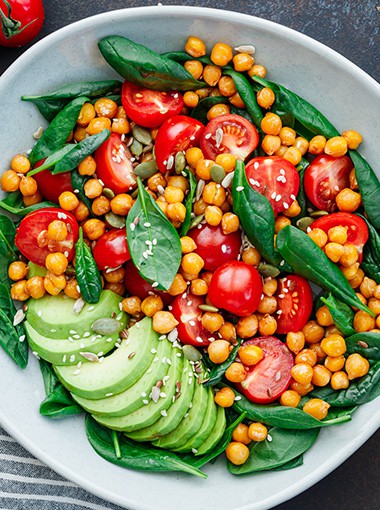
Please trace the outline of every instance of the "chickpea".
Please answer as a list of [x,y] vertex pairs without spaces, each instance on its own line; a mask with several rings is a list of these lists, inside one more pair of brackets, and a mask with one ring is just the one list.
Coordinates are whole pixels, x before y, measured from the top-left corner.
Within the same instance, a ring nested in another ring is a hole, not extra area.
[[39,299],[43,297],[46,291],[45,292],[44,282],[44,278],[41,276],[36,276],[27,280],[26,287],[26,292],[34,299]]
[[10,292],[12,300],[23,301],[27,300],[30,296],[27,287],[27,280],[19,280],[11,286]]
[[167,209],[167,215],[170,220],[174,222],[182,223],[185,219],[186,215],[186,208],[183,203],[177,202],[176,203],[168,204]]
[[263,290],[263,294],[269,297],[273,296],[277,290],[278,286],[278,281],[274,278],[269,277],[264,280]]
[[272,89],[271,89],[267,87],[262,88],[257,94],[257,102],[262,108],[266,109],[270,109],[273,104],[275,100],[275,95]]
[[378,299],[371,297],[368,302],[368,306],[370,310],[376,314],[378,316],[380,316],[380,299]]
[[324,150],[325,153],[334,157],[340,157],[346,154],[347,153],[348,147],[347,141],[344,137],[338,136],[329,139],[326,143]]
[[274,314],[277,309],[277,299],[273,296],[269,297],[264,295],[261,300],[257,309],[258,312],[262,314]]
[[261,127],[262,131],[266,134],[273,135],[279,135],[282,127],[282,123],[281,119],[278,115],[271,112],[268,112],[264,117],[261,122]]
[[196,147],[192,147],[186,150],[185,157],[187,162],[190,167],[195,168],[196,168],[198,162],[204,159],[203,156],[202,150]]
[[297,331],[299,332],[291,332],[287,333],[286,338],[286,344],[290,351],[294,353],[295,354],[299,354],[297,353],[301,352],[305,345],[305,337],[303,332],[301,331]]
[[199,159],[196,165],[196,175],[201,179],[206,180],[204,181],[210,180],[211,176],[210,173],[212,164],[215,163],[211,160],[205,159]]
[[218,313],[214,312],[205,312],[202,316],[201,323],[202,321],[202,326],[207,330],[212,333],[218,331],[223,324],[224,323],[224,319],[222,315]]
[[57,276],[63,275],[66,270],[68,265],[68,261],[64,254],[59,252],[50,253],[46,256],[46,260],[45,262],[47,270],[53,274]]
[[313,368],[308,364],[304,363],[300,363],[293,366],[291,370],[291,374],[294,380],[299,383],[305,385],[307,385],[311,383],[313,375]]
[[243,100],[238,92],[236,92],[236,93],[229,97],[229,100],[232,105],[238,108],[246,108],[246,106]]
[[231,382],[235,383],[239,383],[243,382],[246,376],[246,371],[244,367],[241,363],[235,362],[233,362],[228,368],[225,373],[225,377]]
[[222,71],[220,67],[218,66],[210,65],[206,65],[203,70],[203,79],[209,86],[214,87],[216,86],[218,82],[222,75]]
[[263,318],[259,320],[258,328],[261,335],[268,336],[272,335],[276,332],[277,328],[277,323],[276,319],[272,316],[268,314],[265,314]]
[[172,175],[167,178],[167,185],[178,189],[182,190],[183,194],[187,192],[189,188],[189,184],[188,179],[181,175]]
[[331,377],[330,383],[332,388],[335,390],[345,389],[348,388],[349,384],[349,379],[347,374],[343,371],[338,371],[334,373],[333,373]]
[[156,313],[162,310],[163,310],[164,306],[163,302],[160,296],[154,295],[150,295],[142,301],[141,306],[141,310],[145,315],[149,317],[153,317]]
[[351,150],[356,150],[363,140],[362,136],[357,131],[351,130],[347,130],[342,133],[342,136],[346,139],[348,148]]
[[355,331],[360,332],[366,332],[371,330],[375,328],[375,318],[370,315],[367,312],[360,310],[355,314],[353,324]]
[[281,146],[281,140],[279,136],[269,135],[265,135],[263,139],[261,144],[262,148],[266,154],[270,155],[270,156],[278,152]]
[[334,322],[329,309],[325,304],[318,309],[316,313],[316,317],[318,324],[319,324],[326,327],[334,324]]
[[33,177],[24,177],[26,176],[22,177],[20,183],[19,188],[22,195],[28,197],[32,196],[36,194],[38,189],[37,187],[37,183]]
[[133,204],[133,200],[131,196],[125,193],[121,193],[112,198],[110,202],[110,209],[114,214],[122,216],[126,216],[129,212]]
[[295,166],[299,164],[302,158],[302,153],[299,149],[298,147],[292,146],[287,148],[282,157],[291,163]]
[[262,78],[265,78],[267,71],[265,67],[261,65],[257,64],[254,64],[250,70],[249,69],[248,74],[250,77],[254,76],[258,76]]
[[324,363],[325,367],[331,372],[336,372],[342,370],[344,366],[345,362],[345,357],[342,355],[336,357],[328,356],[325,358]]
[[37,191],[38,192],[34,195],[30,196],[23,196],[23,202],[25,206],[26,207],[30,207],[28,206],[34,205],[43,201],[43,198],[41,194]]
[[92,120],[95,118],[96,114],[94,106],[90,103],[84,103],[82,107],[77,120],[77,124],[81,127],[86,127],[90,122]]
[[275,233],[277,234],[286,226],[291,225],[291,220],[283,215],[282,216],[281,214],[277,216],[275,220]]
[[360,207],[361,203],[361,195],[349,188],[345,188],[339,192],[335,199],[338,209],[343,212],[354,212]]
[[214,399],[216,403],[217,404],[221,407],[230,407],[234,404],[235,394],[231,388],[227,387],[223,387],[221,390],[216,393]]
[[208,345],[208,354],[211,361],[216,364],[220,364],[227,360],[230,352],[230,343],[225,340],[216,340]]
[[141,299],[137,296],[132,296],[130,297],[124,298],[121,303],[123,311],[133,316],[139,315],[141,312]]
[[123,267],[119,267],[115,269],[108,269],[104,271],[102,273],[105,280],[110,283],[118,283],[123,281],[125,274],[125,270]]
[[248,435],[251,440],[258,442],[264,441],[267,437],[268,433],[267,427],[261,423],[256,422],[252,423],[251,423],[248,429]]
[[251,439],[248,435],[248,426],[243,423],[241,423],[237,425],[237,426],[234,430],[232,436],[233,441],[237,442],[242,443],[246,445],[250,444],[252,440]]
[[6,192],[14,192],[19,190],[21,179],[14,170],[8,170],[2,174],[1,179],[1,188]]
[[[356,272],[355,276],[349,279],[349,283],[352,288],[355,289],[360,286],[361,282],[362,282],[364,277],[364,273],[362,269],[360,268],[358,268]],[[346,268],[341,268],[343,273],[345,274],[344,269]]]
[[261,258],[261,254],[260,253],[257,249],[253,247],[249,247],[247,250],[243,251],[242,256],[242,260],[246,263],[251,265],[256,266],[260,263]]
[[54,240],[60,242],[64,241],[66,239],[68,232],[66,224],[61,220],[53,220],[48,226],[47,235],[50,240]]
[[74,215],[78,222],[82,222],[86,220],[89,216],[90,214],[89,210],[86,205],[82,202],[80,201],[78,206],[77,208],[73,210]]
[[352,380],[356,378],[362,377],[368,373],[369,369],[369,364],[368,360],[357,353],[349,355],[346,361],[345,365],[345,369],[348,375],[349,380]]
[[101,216],[109,212],[110,210],[110,200],[104,196],[103,195],[94,199],[92,205],[92,211],[94,215]]
[[209,182],[205,187],[203,191],[202,196],[203,200],[208,204],[213,205],[220,207],[224,202],[226,198],[226,194],[225,190],[221,185],[214,182]]
[[305,337],[305,341],[310,344],[316,343],[320,341],[324,336],[324,328],[315,321],[308,321],[302,329],[302,331]]
[[227,104],[219,103],[221,104],[216,104],[210,108],[210,109],[207,113],[207,119],[210,121],[215,118],[222,115],[226,115],[230,113],[230,108]]
[[238,336],[244,339],[253,337],[256,333],[258,329],[258,321],[257,316],[253,314],[247,317],[243,317],[239,319],[236,325],[236,331]]
[[321,135],[316,135],[310,140],[309,145],[309,153],[314,155],[318,155],[323,153],[325,148],[326,142],[327,141],[325,137]]
[[314,351],[310,349],[302,349],[298,354],[297,352],[295,359],[295,363],[306,363],[310,365],[310,366],[314,366],[317,362],[317,353]]
[[293,146],[293,147],[298,149],[300,152],[302,156],[307,152],[309,146],[309,142],[304,138],[299,136],[300,137],[297,137]]
[[90,121],[90,122],[85,130],[88,135],[93,135],[99,133],[105,129],[107,129],[111,130],[111,121],[108,117],[100,116],[102,117],[97,117]]
[[187,41],[185,45],[185,51],[190,55],[195,58],[198,58],[203,56],[206,55],[206,46],[204,42],[199,38],[194,36],[190,36]]
[[291,407],[298,407],[299,403],[300,403],[301,397],[296,391],[292,390],[286,390],[281,394],[280,399],[280,404],[284,406]]
[[305,403],[303,407],[303,411],[317,419],[320,420],[324,419],[326,417],[328,413],[328,409],[330,408],[330,404],[322,400],[317,398],[314,398]]
[[313,228],[315,229],[311,229],[308,233],[308,235],[320,248],[324,248],[328,240],[327,234],[321,229],[317,228]]
[[28,173],[31,168],[30,162],[28,158],[23,154],[17,154],[12,158],[11,163],[11,169],[15,171],[16,173],[20,174],[24,174]]
[[362,295],[366,298],[371,298],[373,295],[376,289],[377,285],[375,281],[365,276],[363,279],[362,283],[360,285],[360,291]]
[[228,45],[224,43],[217,43],[213,46],[210,57],[212,62],[216,65],[221,67],[225,66],[232,60],[233,56],[232,48]]
[[226,97],[230,97],[234,95],[237,91],[233,80],[230,76],[225,75],[220,78],[218,85],[219,90],[221,95]]
[[104,289],[109,290],[121,296],[123,296],[125,293],[125,287],[123,283],[124,282],[115,282],[117,283],[111,282],[106,282],[104,286]]
[[326,386],[330,381],[331,377],[331,373],[325,366],[318,364],[316,364],[312,369],[313,373],[312,377],[312,381],[311,381],[313,385],[320,387]]
[[44,282],[44,286],[47,292],[52,295],[58,295],[65,288],[67,284],[66,279],[64,275],[55,275],[49,272],[45,275]]
[[339,262],[341,257],[344,253],[344,246],[335,242],[330,242],[326,244],[325,249],[325,253],[330,260],[335,263]]
[[84,185],[84,191],[86,196],[91,199],[98,197],[102,194],[103,190],[103,186],[102,185],[98,179],[89,179]]
[[201,62],[194,60],[189,60],[184,63],[184,66],[187,71],[191,74],[194,79],[198,80],[201,76],[203,72],[203,66]]
[[221,209],[217,206],[207,206],[205,210],[205,217],[206,223],[212,226],[218,226],[221,222],[223,217],[223,213]]
[[202,295],[206,295],[208,291],[208,287],[205,281],[199,278],[197,278],[192,281],[191,280],[190,291],[191,293],[198,296]]
[[184,191],[181,189],[177,187],[171,186],[167,186],[165,189],[164,193],[164,197],[168,203],[172,203],[181,202],[184,200]]
[[25,279],[29,270],[29,266],[25,263],[21,261],[14,261],[9,265],[8,270],[8,275],[11,280],[16,281],[20,280]]
[[106,97],[103,97],[96,101],[94,105],[94,108],[98,116],[107,118],[112,119],[117,115],[118,110],[118,106],[116,102]]
[[153,330],[160,334],[166,334],[173,330],[173,328],[177,326],[178,322],[174,316],[171,312],[163,311],[157,311],[153,316],[153,325],[152,323]]
[[252,366],[258,363],[264,357],[264,353],[262,349],[258,346],[250,344],[245,344],[239,348],[238,353],[239,358],[244,365],[248,366]]
[[59,204],[61,208],[68,211],[72,211],[78,207],[79,203],[79,201],[75,194],[69,191],[64,191],[66,192],[61,193],[58,200],[59,200]]
[[296,381],[292,381],[290,388],[293,392],[294,391],[300,395],[301,397],[306,395],[311,392],[314,388],[314,386],[310,383],[306,385],[301,384]]
[[111,131],[115,133],[121,134],[125,134],[129,133],[131,128],[129,123],[127,119],[121,118],[116,118],[118,117],[114,118],[113,118],[112,122]]
[[74,136],[73,134],[74,139],[76,142],[80,142],[86,138],[87,136],[86,128],[85,127],[77,126],[74,131]]
[[89,240],[93,241],[98,239],[104,234],[106,227],[105,223],[98,219],[90,219],[85,222],[83,226],[83,230],[85,234]]
[[185,272],[191,274],[197,274],[200,272],[204,265],[204,261],[203,260],[198,254],[194,253],[188,253],[183,256],[181,264],[182,267]]
[[244,464],[247,460],[249,456],[250,452],[247,446],[240,442],[230,442],[226,449],[226,455],[228,459],[232,464],[236,465],[240,465]]
[[236,339],[236,332],[235,327],[232,323],[228,322],[224,322],[224,324],[219,328],[218,332],[224,340],[226,340],[229,342],[234,342]]
[[64,289],[64,294],[73,299],[78,299],[81,295],[77,280],[75,278],[71,278],[67,283]]

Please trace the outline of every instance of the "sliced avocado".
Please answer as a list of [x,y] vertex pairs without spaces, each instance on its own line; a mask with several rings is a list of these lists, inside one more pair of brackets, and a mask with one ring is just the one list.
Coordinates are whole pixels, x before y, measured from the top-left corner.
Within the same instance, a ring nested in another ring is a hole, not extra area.
[[221,406],[217,406],[217,415],[215,424],[213,429],[209,435],[198,449],[198,451],[194,454],[197,456],[203,455],[209,452],[215,447],[222,437],[225,431],[226,427],[226,423],[225,410]]
[[191,406],[180,423],[175,430],[153,442],[154,445],[163,448],[176,450],[185,444],[200,428],[202,424],[208,403],[209,394],[206,388],[201,384],[196,383],[195,390]]
[[47,271],[46,267],[41,266],[29,261],[28,264],[29,268],[27,277],[30,278],[37,276],[40,276],[45,277],[47,273]]
[[112,416],[116,417],[125,415],[133,412],[144,405],[144,400],[148,398],[151,388],[164,378],[168,371],[169,367],[166,361],[171,355],[172,344],[166,338],[158,342],[157,352],[150,366],[144,374],[131,386],[126,390],[116,395],[97,400],[83,398],[72,394],[74,399],[80,405],[87,411],[94,414],[107,417]]
[[[88,335],[75,340],[61,339],[52,339],[41,335],[25,320],[24,325],[29,345],[31,349],[35,352],[43,359],[55,365],[75,365],[79,362],[87,362],[86,353],[93,353],[100,357],[112,350],[119,338],[119,333],[115,333],[111,335],[102,336],[94,334]],[[125,318],[120,321],[125,328]]]
[[125,316],[124,312],[120,311],[119,304],[122,299],[119,295],[109,290],[104,290],[101,294],[99,302],[95,305],[85,304],[80,313],[74,314],[74,303],[77,301],[68,297],[62,293],[56,296],[47,295],[39,299],[29,299],[26,317],[30,325],[43,336],[56,339],[69,338],[83,337],[87,332],[92,333],[90,327],[98,318],[109,318],[116,313],[116,319]]
[[180,350],[176,348],[172,348],[172,356],[170,361],[168,358],[169,364],[169,368],[165,385],[161,386],[159,395],[157,401],[150,397],[150,399],[147,404],[130,414],[120,417],[102,417],[94,415],[95,420],[111,429],[128,432],[144,428],[150,425],[166,414],[172,403],[172,398],[175,394],[176,388],[176,382],[180,376],[183,365],[183,356]]
[[214,394],[212,389],[208,387],[207,391],[208,395],[208,399],[207,406],[202,425],[196,433],[191,437],[188,440],[184,445],[176,449],[176,451],[181,452],[188,452],[192,451],[195,453],[205,440],[210,434],[215,424],[217,415],[217,406],[214,400]]
[[74,366],[54,366],[55,371],[62,384],[71,392],[82,397],[94,399],[100,399],[124,391],[135,383],[145,372],[152,363],[158,344],[158,335],[152,328],[152,318],[146,317],[129,329],[128,339],[122,340],[119,347],[101,361],[85,363],[80,369]]
[[132,439],[138,441],[150,441],[169,433],[176,428],[183,418],[188,409],[193,397],[195,386],[194,377],[189,378],[188,373],[191,369],[190,362],[184,357],[184,366],[181,377],[176,383],[177,388],[175,396],[173,397],[174,401],[167,411],[167,416],[163,416],[150,426],[133,432],[127,432],[126,435]]

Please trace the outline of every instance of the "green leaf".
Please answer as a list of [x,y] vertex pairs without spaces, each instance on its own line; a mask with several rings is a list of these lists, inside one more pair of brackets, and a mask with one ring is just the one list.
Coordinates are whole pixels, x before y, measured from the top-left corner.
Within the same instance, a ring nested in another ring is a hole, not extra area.
[[276,468],[272,468],[272,471],[281,471],[293,469],[299,467],[303,465],[303,454],[301,454],[301,455],[286,463]]
[[39,363],[40,370],[43,380],[45,391],[46,397],[53,392],[55,388],[61,384],[54,371],[51,364],[44,360],[40,358]]
[[252,118],[254,123],[256,127],[260,129],[261,119],[262,121],[263,115],[261,109],[257,103],[256,95],[251,86],[247,78],[241,73],[235,71],[231,69],[224,68],[223,73],[228,75],[232,77],[236,88],[239,94],[245,105],[248,112]]
[[193,201],[196,190],[197,182],[195,177],[189,170],[185,170],[188,176],[189,180],[190,189],[186,199],[185,205],[186,209],[186,216],[184,221],[181,227],[181,237],[187,235],[191,222],[191,217],[193,206]]
[[98,44],[100,51],[107,62],[124,78],[140,86],[156,90],[183,90],[187,91],[202,88],[205,84],[194,79],[190,73],[180,64],[124,37],[120,36],[109,36],[102,39]]
[[369,234],[368,240],[364,246],[363,253],[363,258],[361,266],[366,275],[375,280],[377,284],[380,284],[380,236],[378,232],[368,220],[368,219],[361,215],[357,213],[355,213],[359,216],[366,222],[368,228]]
[[195,467],[187,463],[178,456],[172,452],[156,448],[147,443],[136,443],[121,435],[118,436],[120,452],[116,453],[114,440],[112,431],[100,425],[88,414],[85,423],[87,437],[91,445],[98,454],[106,460],[125,468],[142,471],[163,472],[176,471],[189,473],[199,477],[206,478],[205,474]]
[[285,465],[295,460],[313,445],[319,433],[319,429],[301,430],[292,431],[275,427],[269,430],[269,435],[271,442],[267,439],[261,442],[252,442],[249,447],[250,449],[250,455],[245,463],[239,466],[235,465],[228,461],[227,465],[228,471],[235,475],[239,475],[275,469]]
[[357,353],[361,355],[373,363],[373,362],[380,361],[380,334],[375,332],[365,332],[361,333],[356,333],[345,339],[347,347],[347,354]]
[[47,396],[41,404],[39,410],[40,414],[46,417],[55,418],[61,418],[72,415],[79,414],[84,412],[82,408],[77,404],[74,401],[69,391],[61,384],[54,388],[52,392]]
[[321,296],[320,301],[328,307],[332,317],[336,326],[343,335],[348,336],[355,334],[355,330],[353,327],[353,321],[355,313],[349,306],[343,303],[338,300],[330,293],[327,298]]
[[226,361],[218,365],[214,364],[211,370],[209,375],[209,379],[204,383],[204,386],[214,386],[220,382],[224,376],[226,371],[236,358],[239,348],[242,342],[242,339],[238,339],[236,344],[231,351]]
[[43,164],[35,168],[28,173],[29,177],[41,172],[45,170],[53,167],[67,154],[72,151],[75,144],[67,144],[57,150],[47,157]]
[[8,281],[8,267],[10,263],[17,259],[17,249],[14,243],[14,239],[16,234],[16,229],[11,219],[4,215],[0,215],[0,282],[4,283]]
[[86,195],[84,190],[84,186],[87,181],[92,177],[88,176],[83,176],[76,170],[71,171],[71,183],[73,190],[78,190],[78,196],[82,202],[86,205],[89,210],[91,215],[92,209],[92,204],[90,199]]
[[376,229],[380,230],[380,183],[374,171],[365,159],[356,151],[349,151],[349,155],[355,167],[355,173],[364,208],[369,221]]
[[315,283],[325,290],[330,292],[334,297],[350,306],[356,307],[368,313],[373,317],[374,313],[361,302],[343,274],[340,270],[325,254],[314,242],[308,235],[295,227],[289,225],[283,228],[278,234],[276,240],[277,248],[283,257],[293,269],[295,273]]
[[23,325],[21,323],[14,327],[13,322],[16,311],[8,289],[4,284],[0,284],[0,345],[5,351],[21,368],[26,368],[28,361],[28,344],[25,338],[25,333]]
[[89,99],[85,97],[80,97],[73,100],[59,112],[45,131],[34,147],[29,157],[32,166],[43,158],[47,157],[64,145],[75,125],[82,107],[85,102]]
[[201,99],[195,108],[191,111],[191,117],[195,118],[204,124],[208,124],[207,114],[210,108],[217,104],[225,104],[229,103],[228,98],[221,96],[215,96],[211,97],[208,97]]
[[22,194],[18,191],[8,195],[4,200],[0,201],[0,208],[1,208],[17,216],[21,216],[22,217],[36,210],[45,208],[50,207],[59,207],[59,205],[48,201],[41,202],[27,207],[24,206]]
[[146,191],[140,179],[138,177],[138,197],[127,217],[127,238],[129,250],[134,264],[145,280],[152,284],[154,283],[159,290],[168,290],[180,266],[182,255],[180,239],[178,233],[150,195]]
[[206,55],[201,57],[190,57],[188,53],[184,51],[171,51],[173,52],[168,52],[160,53],[161,57],[167,58],[171,60],[173,60],[177,62],[185,62],[189,60],[190,59],[199,61],[207,65],[214,65],[210,58]]
[[24,100],[33,102],[38,109],[42,116],[50,123],[55,117],[67,104],[68,100],[64,99],[56,100],[45,99],[36,97],[32,99],[24,99]]
[[76,272],[76,276],[81,293],[84,300],[89,303],[94,304],[99,301],[102,289],[101,276],[91,250],[83,241],[83,231],[81,227],[79,230],[79,238],[75,246],[75,251],[76,263],[75,268]]
[[293,224],[297,224],[296,223],[299,219],[304,217],[308,215],[307,206],[308,208],[308,203],[307,198],[304,187],[304,177],[306,170],[310,163],[306,159],[302,158],[301,162],[296,167],[299,173],[300,181],[300,185],[298,193],[296,198],[299,205],[301,209],[300,213],[295,217],[291,219]]

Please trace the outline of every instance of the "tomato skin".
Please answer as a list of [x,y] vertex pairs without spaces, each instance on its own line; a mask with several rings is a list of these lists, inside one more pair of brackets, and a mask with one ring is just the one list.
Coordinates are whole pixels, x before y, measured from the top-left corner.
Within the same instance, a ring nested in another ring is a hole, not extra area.
[[354,214],[342,212],[338,212],[324,216],[314,221],[310,226],[311,229],[319,228],[327,234],[329,229],[336,226],[340,226],[347,227],[347,243],[355,245],[359,254],[359,264],[362,260],[363,256],[363,248],[369,237],[369,231],[366,222],[358,216]]
[[[37,210],[30,213],[22,219],[16,233],[15,240],[15,244],[22,254],[32,262],[41,266],[45,266],[46,257],[49,253],[59,251],[63,253],[67,252],[67,258],[70,262],[74,257],[75,251],[74,245],[78,239],[79,231],[78,223],[73,215],[69,212],[58,208],[51,207]],[[39,246],[37,239],[39,235],[42,231],[47,230],[49,224],[53,221],[59,219],[63,221],[69,226],[67,238],[62,243],[52,242],[51,245],[52,249],[49,250],[48,246]]]
[[[113,132],[110,137],[95,151],[94,156],[97,164],[96,171],[98,178],[102,180],[105,186],[110,189],[116,194],[124,193],[134,189],[137,185],[136,177],[133,171],[133,166],[131,161],[132,155],[126,145],[122,140],[121,135]],[[121,161],[116,161],[118,156]]]
[[313,297],[311,287],[306,279],[297,275],[289,275],[284,278],[278,280],[279,285],[275,295],[277,299],[277,334],[286,334],[291,331],[295,332],[300,331],[309,319],[313,308]]
[[200,228],[193,228],[188,232],[188,236],[192,238],[198,247],[195,251],[204,261],[204,269],[210,271],[214,271],[222,264],[231,260],[237,259],[240,252],[241,244],[241,236],[239,231],[228,234],[224,234],[221,226],[212,226],[205,224]]
[[171,312],[179,323],[177,326],[178,336],[179,340],[184,344],[187,344],[199,347],[210,345],[210,338],[214,336],[202,326],[201,320],[202,312],[198,307],[205,302],[204,297],[194,295],[189,293],[185,293],[176,297],[173,302]]
[[4,14],[8,19],[10,26],[6,32],[9,37],[7,38],[3,30],[0,30],[0,45],[7,47],[17,47],[26,45],[30,42],[37,36],[41,29],[44,21],[44,9],[42,0],[8,0],[11,10],[7,6],[3,0],[0,0],[0,8]]
[[314,206],[321,210],[331,212],[335,212],[337,209],[335,198],[342,189],[350,187],[349,176],[350,172],[353,168],[353,164],[351,160],[348,156],[336,157],[323,154],[316,157],[306,169],[304,176],[304,188],[307,196]]
[[202,123],[193,118],[183,115],[177,115],[166,120],[159,128],[155,142],[155,156],[158,169],[164,174],[172,168],[167,168],[170,155],[174,158],[178,151],[186,151],[189,147],[198,146],[200,137],[204,127]]
[[[200,141],[200,146],[205,158],[215,160],[217,155],[223,153],[231,153],[239,160],[244,160],[257,148],[259,141],[259,136],[256,128],[246,119],[240,115],[232,114],[225,114],[217,117],[211,120],[206,126]],[[222,129],[223,133],[223,137],[221,142],[218,147],[216,143],[215,134],[218,129]]]
[[[251,187],[267,198],[273,208],[275,216],[284,211],[289,207],[296,198],[300,185],[300,180],[299,175],[294,165],[285,159],[275,156],[267,156],[263,157],[257,157],[250,160],[245,169],[247,178]],[[281,199],[277,199],[280,195]]]
[[93,251],[93,255],[99,269],[102,270],[119,266],[131,258],[128,247],[126,237],[126,228],[118,229],[114,228],[104,233],[97,241]]
[[167,119],[180,113],[183,107],[184,103],[182,95],[178,92],[174,91],[162,91],[146,89],[125,80],[122,89],[122,104],[128,117],[139,125],[148,128],[157,128]]
[[[44,170],[32,176],[36,181],[38,186],[38,190],[45,199],[58,204],[60,194],[65,191],[69,191],[73,192],[73,188],[71,182],[71,172],[66,172],[54,175],[52,174],[50,170]],[[33,168],[37,168],[44,163],[45,159],[43,159],[35,164]]]
[[247,371],[247,375],[244,381],[236,385],[241,392],[251,401],[260,404],[268,404],[277,400],[282,393],[288,388],[291,382],[291,370],[294,365],[294,359],[292,354],[283,342],[277,338],[272,336],[266,336],[264,337],[259,337],[246,341],[241,345],[255,345],[261,348],[264,353],[263,359],[253,366],[245,367]]
[[211,279],[208,291],[208,297],[211,303],[218,308],[222,308],[239,317],[249,316],[257,310],[262,294],[263,286],[261,277],[257,270],[252,266],[240,261],[229,261],[218,268],[214,273]]
[[124,282],[127,292],[132,296],[136,296],[143,300],[147,297],[153,293],[161,297],[165,306],[167,306],[173,301],[174,297],[169,294],[169,293],[158,290],[150,285],[139,273],[132,260],[131,259],[126,262],[125,267],[125,271]]

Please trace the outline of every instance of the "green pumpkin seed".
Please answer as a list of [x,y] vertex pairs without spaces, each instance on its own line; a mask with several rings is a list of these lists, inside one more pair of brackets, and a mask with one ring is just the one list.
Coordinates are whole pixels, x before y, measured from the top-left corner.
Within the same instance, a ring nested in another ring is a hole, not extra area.
[[269,264],[267,264],[263,263],[258,266],[258,270],[261,275],[265,278],[270,277],[275,277],[279,275],[280,274],[280,270],[276,267]]
[[157,172],[157,167],[155,159],[138,164],[134,169],[134,172],[136,176],[141,177],[139,178],[143,180],[149,178]]
[[185,357],[190,361],[196,362],[197,361],[201,360],[202,356],[200,352],[194,346],[190,345],[184,345],[182,350]]
[[140,156],[143,150],[143,146],[138,140],[134,138],[132,143],[129,148],[131,152],[134,156]]
[[115,193],[109,188],[103,188],[103,195],[107,198],[111,200],[111,199],[115,197]]
[[219,312],[219,309],[211,305],[203,304],[201,305],[199,305],[199,307],[201,310],[211,312],[215,312],[215,313]]
[[204,214],[201,215],[197,216],[192,220],[192,221],[189,227],[189,229],[193,228],[197,226],[202,222],[204,218]]
[[177,152],[176,156],[175,157],[174,166],[176,174],[181,174],[184,169],[185,169],[186,165],[186,159],[184,154],[182,153],[184,152]]
[[110,335],[116,333],[121,329],[121,323],[115,319],[111,318],[100,318],[95,321],[91,326],[91,330],[98,334],[103,335],[101,336]]
[[132,133],[134,138],[142,144],[144,145],[148,145],[152,142],[152,138],[149,130],[140,126],[136,125],[134,125],[132,129]]
[[296,225],[299,229],[305,232],[307,232],[307,231],[311,224],[315,221],[314,218],[308,217],[304,217],[297,220]]
[[217,164],[213,164],[211,167],[210,172],[211,179],[215,182],[220,183],[222,182],[226,175],[226,173],[222,166]]
[[327,211],[317,210],[319,211],[314,211],[310,213],[310,216],[314,218],[317,218],[328,215],[329,213]]
[[118,215],[115,214],[111,211],[105,215],[105,218],[107,222],[111,227],[118,228],[123,228],[125,225],[125,217]]

